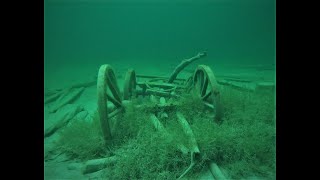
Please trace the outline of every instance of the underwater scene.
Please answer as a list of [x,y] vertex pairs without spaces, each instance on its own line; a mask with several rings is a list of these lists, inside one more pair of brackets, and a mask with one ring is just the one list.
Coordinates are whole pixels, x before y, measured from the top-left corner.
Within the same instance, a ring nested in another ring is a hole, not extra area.
[[217,180],[263,180],[276,179],[276,5],[276,0],[80,0],[44,0],[44,180],[85,179],[172,179]]

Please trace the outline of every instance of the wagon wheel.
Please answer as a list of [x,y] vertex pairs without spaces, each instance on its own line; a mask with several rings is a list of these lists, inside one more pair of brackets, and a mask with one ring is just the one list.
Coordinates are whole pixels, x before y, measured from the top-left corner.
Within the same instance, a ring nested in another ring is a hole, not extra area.
[[205,105],[209,107],[212,111],[214,114],[214,119],[218,122],[221,120],[222,112],[220,101],[220,94],[218,88],[218,84],[214,75],[210,67],[209,67],[205,65],[199,65],[195,71],[193,78],[193,88],[195,91],[201,98]]
[[[110,141],[112,139],[112,135],[110,126],[112,126],[110,120],[113,117],[123,110],[122,105],[120,93],[114,72],[111,66],[107,64],[100,66],[100,68],[98,74],[97,82],[98,104],[98,111],[100,119],[100,123],[102,131],[104,138],[106,141]],[[108,104],[111,106],[116,107],[112,110],[108,109]]]
[[132,69],[131,69],[127,71],[125,78],[124,84],[123,99],[126,100],[130,100],[135,94],[137,81],[136,80],[136,75],[134,70]]

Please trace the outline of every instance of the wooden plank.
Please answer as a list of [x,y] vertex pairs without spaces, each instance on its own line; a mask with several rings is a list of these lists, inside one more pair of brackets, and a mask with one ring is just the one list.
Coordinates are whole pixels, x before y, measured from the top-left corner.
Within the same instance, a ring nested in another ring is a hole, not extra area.
[[110,157],[98,159],[88,160],[83,166],[82,172],[83,174],[87,174],[95,172],[103,169],[110,165],[115,164],[117,159],[116,156],[112,156]]
[[[164,79],[165,80],[170,78],[168,77],[162,76],[148,75],[136,75],[137,78],[151,78]],[[177,78],[174,80],[182,81],[187,80],[182,78]]]
[[210,170],[213,175],[214,176],[216,180],[226,180],[227,178],[225,177],[220,169],[216,163],[212,162],[209,164],[209,166]]
[[191,151],[195,153],[200,153],[200,151],[195,137],[191,128],[189,124],[185,118],[182,113],[178,112],[176,113],[178,120],[178,121],[182,127],[184,132],[187,136],[189,139],[190,145],[191,143],[191,149],[192,147]]

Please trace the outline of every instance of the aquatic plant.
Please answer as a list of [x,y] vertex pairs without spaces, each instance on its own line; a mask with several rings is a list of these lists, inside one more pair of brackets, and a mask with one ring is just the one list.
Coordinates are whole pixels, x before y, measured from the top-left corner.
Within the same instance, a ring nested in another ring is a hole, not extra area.
[[[81,159],[88,159],[102,156],[115,155],[117,159],[116,163],[108,168],[108,172],[104,176],[109,179],[173,179],[180,176],[190,164],[190,154],[183,154],[177,147],[177,142],[189,147],[187,139],[173,112],[178,111],[185,115],[186,119],[189,123],[199,145],[201,157],[199,162],[188,175],[195,178],[203,171],[209,162],[213,161],[227,172],[227,177],[237,179],[250,176],[260,176],[270,178],[275,178],[275,110],[274,91],[263,95],[250,92],[244,92],[225,87],[221,91],[221,100],[224,107],[223,123],[217,124],[212,120],[198,97],[191,94],[185,94],[182,98],[169,100],[178,104],[175,109],[168,111],[168,118],[160,118],[171,137],[156,131],[150,119],[150,112],[156,111],[146,107],[136,108],[136,105],[145,104],[135,99],[126,108],[125,113],[117,119],[119,123],[113,134],[113,144],[107,148],[103,144],[102,136],[98,124],[95,119],[92,123],[81,121],[76,121],[68,127],[61,133],[60,146],[62,151]],[[149,102],[149,106],[156,105]]]
[[92,118],[92,121],[87,121],[83,119],[76,119],[72,121],[69,125],[62,130],[59,135],[59,138],[56,143],[58,149],[62,152],[66,153],[70,158],[85,160],[102,157],[106,155],[106,150],[102,136],[101,130],[99,124],[98,113],[95,113]]

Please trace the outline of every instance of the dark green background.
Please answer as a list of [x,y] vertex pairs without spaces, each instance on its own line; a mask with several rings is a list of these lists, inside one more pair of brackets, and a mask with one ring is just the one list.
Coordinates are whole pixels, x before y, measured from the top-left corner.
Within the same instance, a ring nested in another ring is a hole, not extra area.
[[126,61],[133,57],[142,61],[157,59],[168,60],[177,59],[177,63],[183,58],[190,57],[203,50],[208,51],[208,57],[217,63],[254,64],[274,64],[275,60],[275,0],[221,0],[191,1],[173,1],[162,2],[158,0],[153,2],[140,0],[135,1],[113,0],[100,1],[60,0],[45,0],[45,63],[46,67],[67,63],[96,63],[108,61],[111,65],[113,59]]

